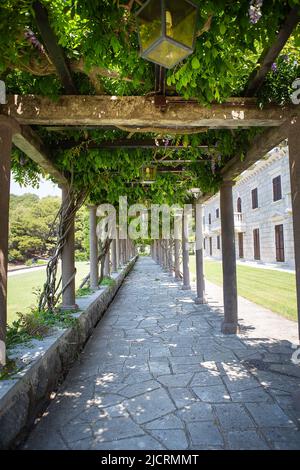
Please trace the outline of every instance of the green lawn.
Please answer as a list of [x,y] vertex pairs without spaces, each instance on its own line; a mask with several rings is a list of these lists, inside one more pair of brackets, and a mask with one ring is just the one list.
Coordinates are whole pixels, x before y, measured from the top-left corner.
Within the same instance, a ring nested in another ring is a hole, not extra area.
[[[45,269],[41,270],[28,272],[9,277],[8,280],[8,323],[10,324],[16,317],[16,312],[26,312],[32,306],[36,305],[37,298],[34,294],[34,290],[41,288],[45,281]],[[76,265],[77,270],[76,281],[76,288],[78,287],[81,281],[89,272],[89,262],[77,262]]]
[[[296,293],[296,286],[295,275],[291,273],[278,271],[267,269],[260,269],[253,267],[237,265],[238,294],[250,300],[283,316],[292,320],[297,320]],[[205,260],[205,275],[208,281],[218,285],[222,285],[222,266],[220,262]],[[190,256],[190,266],[192,277],[195,277],[195,256]]]

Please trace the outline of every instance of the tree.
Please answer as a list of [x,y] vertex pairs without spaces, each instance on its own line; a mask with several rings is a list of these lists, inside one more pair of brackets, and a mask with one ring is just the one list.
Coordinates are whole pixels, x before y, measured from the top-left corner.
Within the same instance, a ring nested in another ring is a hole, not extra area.
[[[10,223],[9,246],[9,258],[10,262],[24,262],[34,257],[48,258],[55,244],[57,228],[54,223],[54,231],[50,232],[61,202],[59,197],[45,197],[40,199],[37,195],[31,194],[25,194],[21,196],[17,196],[12,194],[10,200]],[[76,255],[77,259],[84,260],[88,258],[88,211],[86,207],[82,207],[78,212],[76,217],[75,232],[75,237]]]

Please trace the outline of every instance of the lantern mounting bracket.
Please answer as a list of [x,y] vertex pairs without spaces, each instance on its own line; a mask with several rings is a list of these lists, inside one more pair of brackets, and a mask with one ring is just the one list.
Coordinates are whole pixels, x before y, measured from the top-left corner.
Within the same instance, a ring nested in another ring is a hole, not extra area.
[[159,65],[155,64],[155,88],[154,105],[162,111],[166,111],[167,106],[166,93],[166,69],[163,67]]

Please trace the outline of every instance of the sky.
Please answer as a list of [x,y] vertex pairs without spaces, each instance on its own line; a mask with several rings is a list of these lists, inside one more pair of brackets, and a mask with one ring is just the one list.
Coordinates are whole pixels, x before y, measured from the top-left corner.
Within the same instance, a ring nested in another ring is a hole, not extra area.
[[61,191],[58,186],[51,182],[41,178],[39,188],[37,189],[30,186],[22,187],[15,181],[12,174],[11,179],[10,194],[21,195],[27,193],[32,193],[37,195],[40,197],[45,197],[50,195],[53,196],[61,196]]

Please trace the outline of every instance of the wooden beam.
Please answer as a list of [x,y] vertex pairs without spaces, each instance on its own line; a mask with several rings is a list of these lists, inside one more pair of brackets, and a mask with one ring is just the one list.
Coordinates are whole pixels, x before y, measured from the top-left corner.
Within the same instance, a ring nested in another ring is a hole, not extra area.
[[158,164],[156,163],[165,164],[177,164],[181,163],[185,164],[200,163],[206,163],[212,160],[208,159],[191,160],[177,159],[163,159],[161,160],[154,160],[150,163],[153,164]]
[[201,145],[194,147],[190,145],[186,146],[182,145],[183,144],[175,145],[169,144],[165,145],[162,139],[137,139],[139,140],[131,139],[119,139],[114,141],[106,142],[92,142],[88,140],[79,142],[69,141],[62,141],[52,145],[51,148],[56,149],[70,149],[75,148],[82,144],[85,149],[137,149],[141,148],[146,149],[158,149],[156,148],[164,149],[181,150],[193,148],[207,150],[210,148],[206,145]]
[[254,126],[258,127],[265,126],[269,127],[281,125],[289,115],[290,106],[282,107],[275,105],[268,105],[263,109],[259,109],[256,104],[256,100],[236,98],[222,104],[213,104],[209,107],[201,105],[193,101],[185,101],[176,97],[168,97],[168,105],[165,112],[161,112],[148,97],[134,96],[117,97],[113,96],[61,96],[56,102],[46,97],[30,95],[22,96],[15,95],[7,97],[7,105],[2,105],[0,110],[4,115],[14,117],[20,124],[51,125],[87,125],[114,126],[122,128],[132,126],[134,132],[143,132],[143,129],[156,128],[157,133],[161,130],[171,129],[180,135],[182,129],[215,128],[242,128]]
[[54,65],[58,75],[62,83],[67,94],[72,95],[77,93],[77,90],[72,78],[63,49],[59,46],[55,35],[50,25],[47,10],[39,1],[34,1],[33,7],[35,14],[36,22],[41,35],[43,41],[51,60]]
[[294,117],[292,117],[281,126],[277,128],[272,128],[265,131],[254,139],[252,144],[242,161],[239,156],[232,158],[222,170],[221,173],[224,180],[231,180],[236,178],[244,171],[248,169],[257,161],[261,159],[271,150],[283,141],[288,138],[289,130],[297,116],[300,116],[300,109],[295,109]]
[[37,163],[46,173],[54,177],[56,181],[60,184],[64,185],[68,185],[68,181],[60,172],[55,166],[51,160],[44,147],[43,143],[38,135],[28,126],[21,126],[21,130],[13,135],[13,144],[27,155],[31,159]]
[[259,89],[263,83],[267,74],[271,69],[272,65],[276,60],[299,21],[300,17],[299,12],[299,7],[295,6],[291,10],[279,32],[276,39],[272,45],[268,50],[264,52],[259,61],[259,69],[254,71],[251,77],[247,87],[245,91],[245,96],[250,97],[254,96]]

